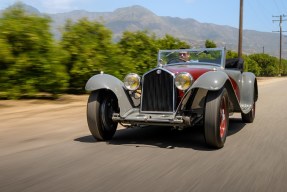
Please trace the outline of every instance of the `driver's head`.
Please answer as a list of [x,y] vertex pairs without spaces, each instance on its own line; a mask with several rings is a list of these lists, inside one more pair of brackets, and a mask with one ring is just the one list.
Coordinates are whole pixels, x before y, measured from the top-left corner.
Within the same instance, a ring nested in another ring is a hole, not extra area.
[[185,61],[188,61],[189,59],[189,53],[185,50],[183,50],[179,52],[179,58]]

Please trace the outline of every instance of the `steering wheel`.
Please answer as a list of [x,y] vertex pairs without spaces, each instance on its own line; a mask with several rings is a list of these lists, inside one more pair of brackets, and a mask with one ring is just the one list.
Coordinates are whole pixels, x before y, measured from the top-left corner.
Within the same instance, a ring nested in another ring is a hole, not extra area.
[[184,59],[180,58],[174,58],[170,60],[166,63],[168,64],[175,63],[186,62]]

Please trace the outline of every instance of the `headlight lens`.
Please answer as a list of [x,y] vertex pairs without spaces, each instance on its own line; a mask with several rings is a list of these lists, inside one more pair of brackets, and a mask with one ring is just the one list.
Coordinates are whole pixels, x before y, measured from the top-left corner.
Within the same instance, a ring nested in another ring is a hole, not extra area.
[[124,79],[124,84],[127,89],[132,91],[137,90],[140,85],[140,76],[134,73],[131,73],[127,75],[126,76]]
[[175,83],[176,87],[180,90],[184,90],[182,91],[189,89],[191,86],[193,82],[193,78],[190,74],[186,72],[182,72],[182,73],[177,74],[175,79]]

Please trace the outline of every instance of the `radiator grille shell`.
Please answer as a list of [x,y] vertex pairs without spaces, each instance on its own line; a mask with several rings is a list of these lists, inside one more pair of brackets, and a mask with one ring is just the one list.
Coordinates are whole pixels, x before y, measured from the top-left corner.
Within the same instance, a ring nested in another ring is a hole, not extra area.
[[142,87],[141,108],[141,112],[154,113],[171,113],[175,111],[175,104],[176,100],[174,78],[174,74],[166,70],[161,68],[157,68],[144,74],[142,78]]

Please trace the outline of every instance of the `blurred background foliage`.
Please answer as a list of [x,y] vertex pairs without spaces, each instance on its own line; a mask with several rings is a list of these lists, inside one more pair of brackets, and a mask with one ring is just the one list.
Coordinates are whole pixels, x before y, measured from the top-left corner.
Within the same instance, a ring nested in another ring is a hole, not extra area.
[[[101,23],[94,21],[90,21],[84,18],[74,23],[68,20],[62,33],[62,38],[59,42],[54,39],[50,31],[51,18],[26,13],[21,4],[5,10],[0,20],[0,99],[7,99],[30,98],[40,97],[47,93],[52,98],[57,98],[59,94],[68,93],[80,94],[85,92],[84,88],[87,81],[90,77],[103,71],[122,79],[127,73],[132,72],[142,74],[157,65],[157,56],[158,50],[163,49],[167,50],[171,49],[188,48],[192,46],[179,39],[167,34],[163,37],[159,38],[147,31],[138,31],[134,32],[126,31],[118,42],[112,42],[112,32]],[[275,76],[287,74],[287,60],[282,59],[282,65],[279,69],[279,59],[266,54],[258,53],[259,54],[243,55],[245,71],[249,71],[254,73],[258,76]],[[211,40],[206,40],[205,46],[209,48],[213,48],[217,45]],[[237,58],[237,53],[227,50],[227,58]]]
[[49,28],[50,19],[45,17],[41,17],[34,15],[27,14],[20,5],[19,5],[7,10],[0,19],[0,44],[1,48],[0,55],[0,96],[3,98],[15,98],[35,96],[41,92],[51,93],[52,97],[57,97],[58,93],[63,93],[69,85],[68,82],[69,77],[66,71],[65,65],[62,64],[67,58],[63,50],[55,43]]

